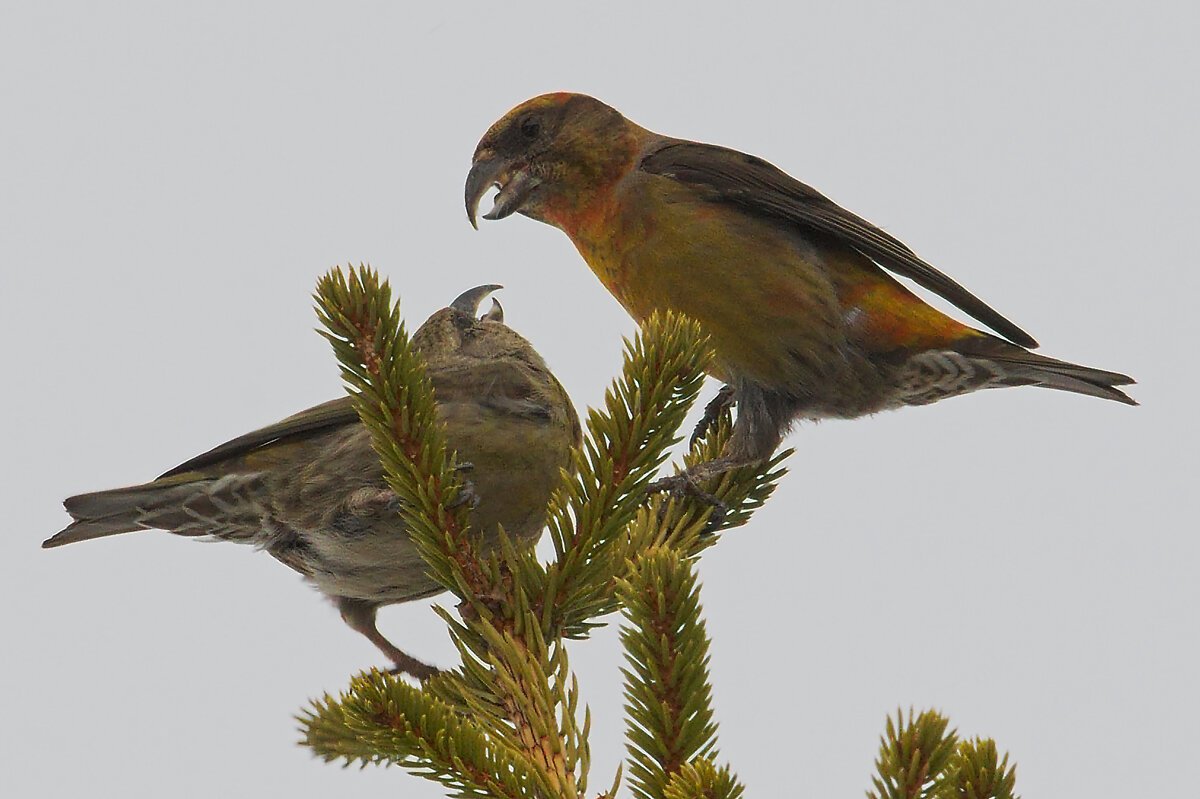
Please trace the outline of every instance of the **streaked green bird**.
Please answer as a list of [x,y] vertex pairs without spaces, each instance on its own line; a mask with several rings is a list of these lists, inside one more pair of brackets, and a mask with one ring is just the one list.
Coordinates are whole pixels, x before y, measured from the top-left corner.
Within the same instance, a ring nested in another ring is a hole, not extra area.
[[[373,642],[393,662],[395,670],[423,679],[438,671],[395,646],[376,629],[378,607],[433,596],[443,589],[431,579],[400,518],[398,497],[386,486],[381,464],[348,397],[327,402],[227,442],[177,466],[150,483],[71,497],[63,503],[75,522],[42,544],[47,548],[140,530],[159,529],[183,536],[212,538],[253,545],[294,569],[336,604],[345,622]],[[499,285],[473,288],[430,317],[413,335],[413,345],[426,360],[440,420],[460,461],[471,464],[467,476],[472,494],[471,527],[493,544],[500,524],[513,539],[533,543],[544,528],[546,506],[582,435],[578,416],[566,392],[530,343],[504,324],[502,308],[494,301],[490,312],[477,317],[478,305]]]

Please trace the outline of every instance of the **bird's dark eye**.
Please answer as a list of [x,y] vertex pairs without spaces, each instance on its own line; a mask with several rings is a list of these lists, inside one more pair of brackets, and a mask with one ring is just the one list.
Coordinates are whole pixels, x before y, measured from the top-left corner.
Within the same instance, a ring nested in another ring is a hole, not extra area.
[[535,117],[527,117],[520,122],[520,129],[522,136],[528,140],[533,140],[539,135],[541,128],[539,120]]

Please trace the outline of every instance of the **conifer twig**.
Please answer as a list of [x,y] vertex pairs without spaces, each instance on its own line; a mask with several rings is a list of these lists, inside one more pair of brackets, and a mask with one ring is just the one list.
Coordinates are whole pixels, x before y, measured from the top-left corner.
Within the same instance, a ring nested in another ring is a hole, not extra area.
[[936,711],[925,711],[917,715],[910,709],[907,720],[902,710],[898,710],[896,719],[888,718],[876,762],[876,775],[873,780],[875,790],[868,792],[869,799],[932,799],[939,795],[948,772],[954,764],[957,741],[956,731],[947,731],[949,721]]
[[715,756],[716,728],[711,703],[711,688],[708,681],[709,643],[701,615],[698,585],[691,565],[674,549],[659,546],[637,558],[618,585],[627,622],[620,631],[628,665],[624,670],[630,784],[638,799],[662,799],[668,782],[684,767],[698,759],[709,760]]
[[699,759],[684,766],[677,772],[672,775],[663,792],[663,799],[739,799],[743,796],[744,788],[727,766],[718,769],[709,759]]
[[443,785],[454,797],[521,799],[558,795],[544,776],[528,769],[523,761],[476,730],[452,708],[410,684],[375,670],[355,677],[346,693],[336,700],[327,695],[299,718],[305,733],[303,742],[327,761],[343,757],[347,763],[393,763]]
[[1015,766],[1009,766],[1007,753],[1000,757],[994,740],[978,738],[959,742],[951,778],[947,780],[946,790],[940,795],[946,799],[1015,799]]

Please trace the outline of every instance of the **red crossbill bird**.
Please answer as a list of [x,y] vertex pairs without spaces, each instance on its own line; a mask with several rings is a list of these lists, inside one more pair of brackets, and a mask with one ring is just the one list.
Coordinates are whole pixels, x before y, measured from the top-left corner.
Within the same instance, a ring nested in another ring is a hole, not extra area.
[[[205,537],[254,545],[300,573],[336,605],[347,624],[377,645],[398,670],[423,679],[437,670],[398,649],[377,630],[375,618],[378,607],[436,595],[443,588],[431,580],[398,512],[398,498],[387,486],[369,435],[347,397],[322,404],[227,442],[172,469],[148,484],[70,497],[63,503],[75,522],[42,544],[47,548],[139,530],[160,529],[184,536]],[[516,540],[531,542],[541,534],[547,504],[582,435],[579,420],[566,392],[528,341],[506,326],[498,303],[485,315],[476,319],[476,307],[496,286],[482,286],[467,292],[429,318],[413,335],[414,346],[425,358],[448,443],[469,467],[472,524],[487,544],[496,541],[498,524]]]
[[[494,186],[500,190],[486,219],[501,219],[517,212],[565,231],[599,280],[637,321],[668,308],[699,321],[716,353],[711,374],[728,385],[719,396],[736,402],[738,413],[733,432],[721,458],[693,469],[692,480],[770,456],[795,420],[853,417],[910,405],[921,405],[986,388],[1031,385],[1137,404],[1117,387],[1135,382],[1128,376],[1056,360],[1029,351],[1038,345],[1030,335],[915,254],[908,246],[762,159],[726,148],[663,136],[638,126],[604,103],[580,94],[554,93],[527,100],[492,125],[478,144],[464,190],[468,217],[474,226],[480,200]],[[942,297],[999,335],[971,328],[931,307],[888,273],[902,276]]]

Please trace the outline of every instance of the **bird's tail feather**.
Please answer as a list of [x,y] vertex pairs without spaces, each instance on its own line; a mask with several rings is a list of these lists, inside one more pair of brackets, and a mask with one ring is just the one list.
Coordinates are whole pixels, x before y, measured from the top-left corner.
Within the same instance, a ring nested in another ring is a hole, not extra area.
[[74,522],[50,538],[42,542],[42,548],[53,548],[80,541],[90,540],[144,529],[123,519],[100,519],[98,520],[80,520]]
[[72,543],[146,529],[140,520],[148,509],[166,505],[183,500],[194,490],[189,484],[192,480],[167,479],[135,486],[77,495],[64,500],[64,506],[74,520],[72,524],[42,543],[42,548],[52,548]]
[[1124,374],[1088,367],[1047,357],[1011,345],[1002,351],[988,353],[985,357],[1003,368],[1008,382],[1015,385],[1027,384],[1102,398],[1137,406],[1138,402],[1116,387],[1135,384],[1135,380]]

